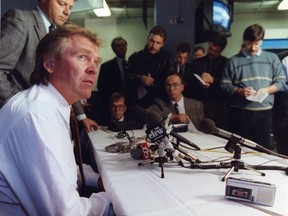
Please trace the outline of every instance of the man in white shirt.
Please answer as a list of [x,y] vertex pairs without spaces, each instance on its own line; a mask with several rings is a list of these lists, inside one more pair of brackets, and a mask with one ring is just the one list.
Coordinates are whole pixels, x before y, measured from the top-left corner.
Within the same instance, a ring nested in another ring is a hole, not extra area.
[[104,192],[93,194],[88,198],[80,197],[77,188],[77,166],[74,158],[73,147],[71,140],[69,123],[71,104],[83,98],[89,98],[96,79],[97,69],[101,61],[98,49],[100,44],[96,35],[80,27],[72,25],[65,25],[47,34],[40,42],[37,48],[35,68],[31,77],[32,87],[19,93],[10,99],[0,110],[0,165],[0,215],[106,215],[110,203],[107,194]]

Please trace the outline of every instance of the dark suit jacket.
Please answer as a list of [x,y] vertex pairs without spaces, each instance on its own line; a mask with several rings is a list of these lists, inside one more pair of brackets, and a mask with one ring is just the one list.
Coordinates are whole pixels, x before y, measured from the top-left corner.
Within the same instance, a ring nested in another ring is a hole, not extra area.
[[37,46],[40,40],[44,37],[47,32],[43,21],[37,9],[35,9],[28,11],[13,9],[6,12],[1,19],[1,34],[0,45],[1,49],[0,56],[0,108],[11,97],[21,90],[29,88],[30,84],[29,80],[35,64],[35,55]]
[[[199,129],[199,122],[204,119],[204,110],[202,102],[201,102],[197,100],[184,97],[184,104],[186,115],[188,115],[190,119],[197,129]],[[154,100],[156,101],[153,105],[149,106],[147,110],[152,111],[158,112],[161,116],[162,118],[167,117],[170,113],[174,113],[175,115],[174,107],[170,100],[165,100],[158,98]]]
[[[125,87],[122,82],[122,77],[120,69],[118,65],[116,57],[102,64],[100,69],[97,88],[103,100],[105,107],[108,107],[108,101],[111,94],[115,92],[120,92],[126,95],[126,92]],[[126,83],[126,72],[124,68],[124,83]]]

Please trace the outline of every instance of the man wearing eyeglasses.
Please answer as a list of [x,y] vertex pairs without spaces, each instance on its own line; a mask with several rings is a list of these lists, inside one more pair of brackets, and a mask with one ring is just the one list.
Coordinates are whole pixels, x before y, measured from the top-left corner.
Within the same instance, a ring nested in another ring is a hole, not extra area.
[[[285,83],[285,75],[279,59],[276,54],[265,51],[261,49],[265,31],[262,26],[255,24],[246,28],[243,35],[243,47],[242,51],[231,58],[228,62],[225,68],[221,82],[221,87],[226,93],[230,95],[230,117],[229,119],[231,132],[236,133],[261,145],[267,148],[270,148],[270,135],[272,124],[272,110],[274,102],[274,94],[280,90],[284,89]],[[249,100],[252,96],[261,95],[259,94],[268,95],[263,101],[257,101]]]
[[199,123],[204,117],[204,111],[202,102],[194,99],[184,97],[182,94],[184,87],[180,74],[176,72],[170,74],[166,79],[165,83],[165,87],[167,95],[165,98],[156,98],[154,104],[148,107],[148,110],[151,111],[158,112],[163,118],[168,116],[171,112],[172,114],[171,119],[171,123],[181,123],[188,124],[189,129],[197,129]]

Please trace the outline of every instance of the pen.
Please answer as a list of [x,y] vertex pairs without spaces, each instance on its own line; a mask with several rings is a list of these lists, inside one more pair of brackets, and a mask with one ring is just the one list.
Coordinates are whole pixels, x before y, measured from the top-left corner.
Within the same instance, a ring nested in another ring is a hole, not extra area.
[[238,86],[241,88],[246,88],[247,86],[245,84],[241,83],[240,82]]

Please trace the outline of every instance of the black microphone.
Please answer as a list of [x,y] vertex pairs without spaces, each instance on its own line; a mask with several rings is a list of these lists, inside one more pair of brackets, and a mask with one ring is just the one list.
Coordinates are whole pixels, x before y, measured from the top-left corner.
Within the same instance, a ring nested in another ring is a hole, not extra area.
[[244,138],[239,135],[232,133],[216,127],[214,121],[210,119],[203,119],[203,120],[199,122],[199,130],[204,133],[209,134],[214,134],[219,135],[224,138],[230,139],[233,137],[235,137],[238,141],[238,143],[245,146],[259,151],[263,151],[266,152],[264,147],[250,140]]
[[[159,124],[159,123],[161,124],[162,119],[160,115],[156,112],[150,112],[150,113],[146,115],[146,117],[147,127],[148,127]],[[182,142],[198,150],[200,150],[200,148],[195,144],[189,140],[172,130],[171,130],[169,134],[174,137],[180,142]]]

